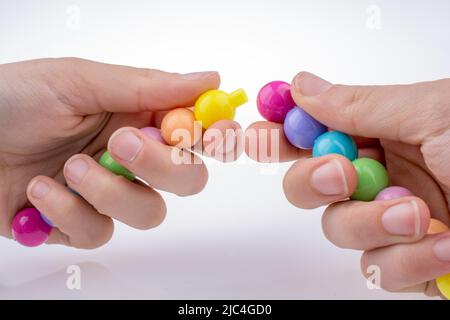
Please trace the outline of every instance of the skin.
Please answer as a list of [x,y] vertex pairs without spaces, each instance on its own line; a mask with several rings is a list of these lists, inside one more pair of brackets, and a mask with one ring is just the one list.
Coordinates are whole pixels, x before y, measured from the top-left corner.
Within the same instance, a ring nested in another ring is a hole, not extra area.
[[[145,136],[137,129],[148,126],[159,126],[166,111],[178,107],[191,107],[199,95],[208,90],[218,88],[220,83],[218,72],[207,72],[184,75],[154,70],[106,64],[74,58],[46,59],[0,65],[0,236],[11,237],[11,223],[15,213],[25,207],[34,206],[48,217],[55,225],[47,243],[90,249],[98,247],[109,241],[113,233],[114,220],[118,220],[138,229],[148,229],[158,226],[167,214],[164,200],[157,190],[162,190],[182,196],[189,196],[199,192],[205,187],[208,177],[207,168],[197,155],[188,150],[179,150],[184,157],[198,160],[193,164],[176,165],[171,159],[172,147],[164,145]],[[152,186],[141,183],[134,183],[113,174],[99,165],[97,161],[107,148],[113,158]],[[141,149],[131,161],[126,161],[116,156],[122,150],[115,144],[123,132],[134,133],[141,144]],[[211,128],[222,132],[241,129],[237,123],[230,121],[220,121]],[[71,164],[81,161],[87,170],[82,179],[73,179]],[[206,155],[217,154],[216,147],[224,141],[216,141],[212,148],[211,141],[203,141],[210,146]],[[43,197],[34,187],[43,183],[47,191]],[[75,195],[68,190],[67,186],[77,191],[81,197]]]
[[[322,219],[323,230],[327,238],[338,247],[363,251],[361,262],[362,273],[367,277],[365,270],[371,265],[378,265],[381,270],[381,287],[389,291],[423,292],[432,296],[439,294],[433,278],[450,273],[450,263],[438,259],[433,248],[437,241],[450,237],[450,233],[442,233],[435,235],[426,235],[431,216],[449,225],[450,177],[450,166],[448,162],[450,155],[450,79],[407,85],[383,86],[356,86],[334,85],[310,73],[302,72],[294,78],[291,89],[294,100],[308,113],[329,127],[353,135],[360,150],[360,156],[370,157],[382,161],[387,167],[392,185],[398,185],[410,189],[416,196],[389,201],[373,202],[361,202],[347,200],[355,189],[357,182],[356,172],[348,159],[338,155],[330,155],[320,158],[310,158],[311,152],[293,148],[281,133],[279,138],[280,161],[296,161],[286,174],[283,183],[284,192],[288,200],[295,206],[308,209],[328,205]],[[417,233],[406,236],[399,236],[386,231],[382,221],[383,213],[393,205],[412,201],[417,205],[418,214],[414,221],[407,220],[403,223],[418,225]],[[330,171],[326,177],[322,177],[322,185],[340,185],[334,192],[323,194],[312,181],[315,170],[325,163],[334,163],[340,170]],[[276,129],[282,130],[282,125],[268,122],[255,122],[247,130]],[[249,151],[248,140],[245,146]]]

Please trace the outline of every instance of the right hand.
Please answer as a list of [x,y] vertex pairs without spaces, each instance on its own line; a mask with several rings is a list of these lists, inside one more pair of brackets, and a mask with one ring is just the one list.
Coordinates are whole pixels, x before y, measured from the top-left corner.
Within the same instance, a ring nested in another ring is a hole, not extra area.
[[[283,185],[287,199],[298,208],[314,208],[329,204],[322,218],[323,230],[328,239],[338,247],[365,251],[360,262],[364,276],[369,265],[378,265],[381,271],[381,286],[388,291],[416,291],[434,295],[438,294],[434,278],[450,273],[450,232],[431,236],[426,235],[431,216],[449,225],[450,219],[450,79],[410,85],[382,86],[356,86],[334,85],[309,73],[300,73],[293,81],[291,92],[296,103],[312,116],[329,127],[353,135],[360,149],[360,156],[372,157],[385,163],[389,173],[391,184],[406,187],[417,196],[383,202],[361,202],[347,200],[356,188],[357,176],[350,160],[338,155],[330,155],[320,158],[310,158],[310,152],[297,149],[290,145],[283,134],[279,134],[280,161],[289,161],[298,159],[286,174]],[[256,122],[247,130],[277,129],[282,131],[282,125],[268,122]]]

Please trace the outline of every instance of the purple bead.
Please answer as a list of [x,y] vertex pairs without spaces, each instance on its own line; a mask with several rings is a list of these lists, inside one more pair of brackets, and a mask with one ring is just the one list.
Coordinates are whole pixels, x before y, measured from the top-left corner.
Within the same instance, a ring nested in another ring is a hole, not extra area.
[[375,199],[375,201],[387,201],[396,199],[409,196],[413,196],[413,193],[409,190],[405,188],[397,186],[393,186],[385,189],[380,192]]
[[258,109],[261,115],[267,120],[272,122],[283,123],[285,119],[287,113],[296,106],[296,105],[291,95],[290,84],[282,81],[274,81],[265,85],[260,91],[257,98],[257,103]]
[[160,129],[153,127],[146,127],[139,130],[148,137],[155,140],[160,142],[161,143],[166,144],[161,134],[161,133]]
[[321,135],[328,131],[327,127],[322,124],[313,118],[300,107],[296,107],[288,112],[284,124],[284,131],[285,135],[291,144],[298,148],[307,150],[313,148],[315,140]]
[[31,247],[35,247],[40,245],[46,241],[52,229],[41,217],[40,213],[37,209],[33,208],[27,208],[17,213],[13,220],[12,227],[12,232],[14,239],[24,246]]

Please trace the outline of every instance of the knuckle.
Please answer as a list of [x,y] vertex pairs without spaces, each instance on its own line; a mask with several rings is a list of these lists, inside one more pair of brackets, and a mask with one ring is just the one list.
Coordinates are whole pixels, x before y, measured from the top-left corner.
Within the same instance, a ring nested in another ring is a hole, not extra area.
[[339,117],[347,122],[347,126],[359,130],[360,122],[359,120],[370,106],[370,100],[374,91],[373,88],[366,86],[350,86],[339,84],[335,84],[327,92],[329,101],[334,105]]
[[198,169],[198,174],[194,175],[192,180],[187,184],[187,188],[178,194],[178,196],[188,196],[197,194],[201,192],[205,187],[207,183],[208,179],[208,172],[204,164],[191,164],[194,166],[200,166],[202,167]]
[[166,215],[166,207],[164,202],[162,199],[156,203],[152,202],[152,211],[140,215],[139,220],[135,222],[134,228],[142,230],[148,230],[160,226],[165,219]]
[[85,234],[85,241],[81,245],[82,248],[87,249],[95,249],[100,247],[104,245],[109,242],[112,237],[114,229],[113,223],[111,219],[105,219],[105,223],[100,227],[87,230]]

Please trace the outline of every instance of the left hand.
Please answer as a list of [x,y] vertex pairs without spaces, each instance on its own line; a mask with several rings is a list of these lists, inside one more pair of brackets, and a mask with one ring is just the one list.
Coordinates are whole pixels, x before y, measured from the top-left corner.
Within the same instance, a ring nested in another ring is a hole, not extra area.
[[[165,111],[178,107],[191,107],[199,95],[208,90],[218,88],[220,81],[217,71],[182,75],[153,70],[106,64],[74,58],[58,59],[45,59],[0,65],[0,235],[11,238],[11,222],[16,212],[27,206],[34,206],[48,217],[55,225],[47,243],[57,243],[82,248],[95,248],[104,244],[111,238],[113,231],[113,219],[121,221],[135,228],[146,229],[159,225],[166,215],[166,204],[157,189],[166,191],[182,196],[196,194],[204,188],[208,178],[206,166],[196,155],[187,150],[181,151],[196,161],[192,164],[175,165],[171,159],[172,148],[144,136],[137,128],[159,125]],[[107,147],[113,158],[152,186],[152,188],[134,183],[113,174],[96,162]],[[219,121],[214,127],[222,131],[241,128],[235,121]],[[82,196],[77,196],[68,190],[66,183]]]

